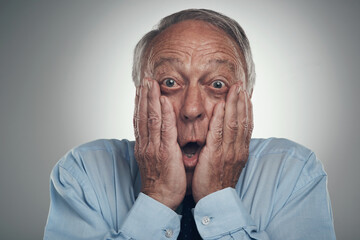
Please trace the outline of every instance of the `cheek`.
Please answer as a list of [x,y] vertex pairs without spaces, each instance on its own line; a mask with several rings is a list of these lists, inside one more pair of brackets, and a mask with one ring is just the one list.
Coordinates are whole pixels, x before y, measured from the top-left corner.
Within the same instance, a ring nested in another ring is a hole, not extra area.
[[212,119],[211,118],[213,114],[213,111],[217,103],[218,103],[222,100],[226,101],[225,100],[225,96],[224,98],[214,98],[210,97],[205,100],[207,101],[204,101],[204,106],[208,119]]
[[167,96],[170,101],[176,116],[177,122],[180,116],[179,113],[180,115],[180,111],[182,104],[182,98],[180,96],[176,96],[177,95],[173,96]]
[[210,89],[205,87],[203,91],[204,105],[204,106],[208,119],[212,119],[211,118],[213,114],[213,111],[216,105],[222,101],[226,102],[226,98],[228,93],[228,89],[224,91],[218,92],[214,92]]

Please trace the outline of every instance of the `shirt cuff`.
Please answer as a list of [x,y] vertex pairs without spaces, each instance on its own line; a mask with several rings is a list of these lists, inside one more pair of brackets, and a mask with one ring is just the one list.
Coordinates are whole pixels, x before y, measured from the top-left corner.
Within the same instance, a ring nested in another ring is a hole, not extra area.
[[172,239],[176,239],[180,231],[180,224],[181,216],[177,214],[171,209],[161,203],[146,195],[147,194],[140,193],[129,213],[121,229],[122,234],[130,238],[140,240],[144,239],[148,240],[151,235],[151,239],[162,239],[167,240]]
[[194,218],[200,235],[204,238],[215,238],[230,234],[250,226],[254,226],[255,225],[252,219],[234,188],[227,188],[208,195],[205,197],[199,200],[194,210]]

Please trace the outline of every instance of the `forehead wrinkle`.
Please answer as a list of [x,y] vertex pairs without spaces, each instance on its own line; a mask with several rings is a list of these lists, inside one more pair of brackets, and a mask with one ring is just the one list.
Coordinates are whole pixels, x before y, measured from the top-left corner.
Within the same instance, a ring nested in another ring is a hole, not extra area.
[[[195,33],[187,26],[185,30],[183,29],[170,29],[162,33],[153,40],[150,49],[150,53],[148,56],[148,67],[153,70],[157,69],[160,66],[167,66],[180,67],[181,69],[185,68],[189,70],[193,67],[199,68],[209,68],[210,64],[217,68],[224,66],[227,69],[233,74],[242,78],[243,67],[241,54],[237,46],[230,37],[216,28],[209,31],[200,37],[201,41],[198,39],[193,40],[192,37],[197,36],[198,32],[197,28]],[[203,59],[198,63],[198,58]],[[222,35],[218,35],[219,31]]]
[[190,56],[195,49],[196,51],[197,45],[189,41],[185,41],[182,39],[175,36],[174,36],[169,35],[168,39],[161,39],[163,38],[153,40],[152,46],[151,46],[149,55],[154,57],[158,55],[172,53],[179,54],[178,51],[182,54]]
[[153,69],[156,70],[157,68],[158,67],[165,64],[166,63],[170,63],[172,65],[181,65],[179,66],[183,65],[183,63],[179,58],[169,57],[161,57],[155,61]]
[[[150,49],[147,59],[147,66],[150,67],[151,71],[156,70],[154,69],[158,67],[168,63],[171,65],[179,65],[183,66],[187,58],[191,58],[192,53],[189,52],[189,49],[186,49],[186,47],[182,47],[182,49],[175,49],[169,44],[162,44],[162,40],[154,44]],[[178,46],[179,47],[180,43]]]
[[[214,65],[215,63],[222,64],[228,64],[230,68],[234,70],[235,72],[236,67],[235,65],[239,64],[240,67],[242,67],[241,58],[237,49],[232,43],[231,43],[224,45],[220,44],[222,45],[217,44],[217,46],[215,47],[209,44],[203,45],[198,47],[195,52],[194,55],[199,55],[203,57],[214,55],[213,59],[210,59],[207,64],[213,63]],[[214,49],[218,49],[215,52]]]
[[224,49],[236,55],[238,55],[239,51],[237,45],[233,40],[229,39],[229,37],[225,35],[220,37],[218,36],[212,37],[212,39],[208,39],[208,40],[197,44],[196,50],[199,51],[204,51],[213,49],[215,47],[220,49]]
[[212,66],[221,67],[219,66],[224,66],[232,72],[235,76],[239,76],[241,79],[241,73],[243,70],[243,66],[241,60],[237,54],[229,53],[229,51],[225,51],[222,49],[216,51],[212,51],[212,49],[208,49],[211,51],[207,51],[200,53],[202,54],[197,53],[198,57],[203,58],[204,66],[206,68],[208,68]]

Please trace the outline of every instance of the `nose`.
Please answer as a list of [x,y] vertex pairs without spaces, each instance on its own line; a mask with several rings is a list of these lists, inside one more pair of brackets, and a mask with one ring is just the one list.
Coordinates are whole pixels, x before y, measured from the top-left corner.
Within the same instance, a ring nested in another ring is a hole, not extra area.
[[199,86],[194,86],[190,85],[187,90],[184,99],[183,105],[181,111],[181,113],[183,120],[188,121],[193,121],[199,119],[203,117],[205,113],[204,109],[203,100],[201,92],[199,88]]

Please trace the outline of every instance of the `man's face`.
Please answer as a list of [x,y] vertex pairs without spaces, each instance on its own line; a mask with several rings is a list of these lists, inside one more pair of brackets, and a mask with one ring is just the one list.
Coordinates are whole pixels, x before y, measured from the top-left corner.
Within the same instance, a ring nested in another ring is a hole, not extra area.
[[204,145],[208,131],[208,127],[213,113],[214,106],[223,99],[225,101],[229,88],[238,81],[244,81],[244,73],[241,60],[242,58],[239,48],[236,44],[226,33],[210,24],[205,22],[199,21],[187,20],[171,26],[155,38],[148,54],[148,61],[145,65],[144,77],[148,77],[157,81],[160,86],[161,94],[168,97],[174,109],[177,121],[178,142],[182,150],[184,166],[189,180],[191,179],[201,150]]

